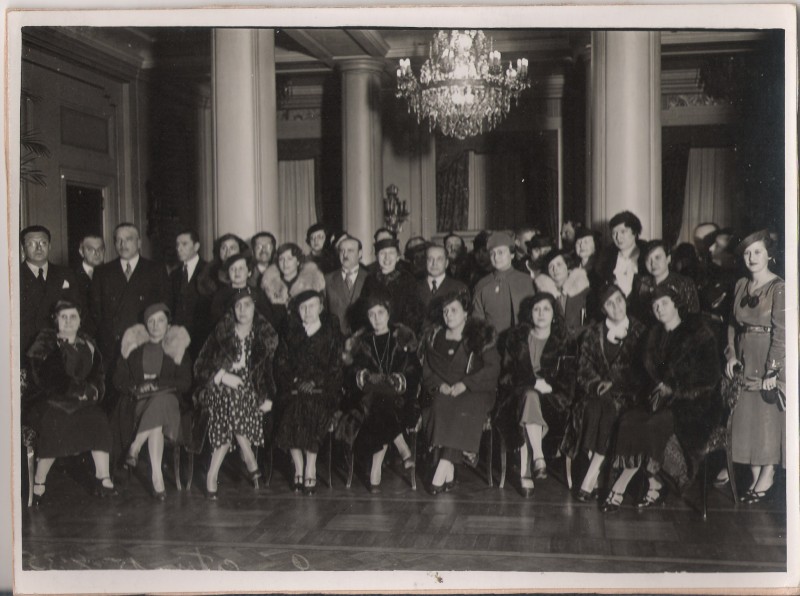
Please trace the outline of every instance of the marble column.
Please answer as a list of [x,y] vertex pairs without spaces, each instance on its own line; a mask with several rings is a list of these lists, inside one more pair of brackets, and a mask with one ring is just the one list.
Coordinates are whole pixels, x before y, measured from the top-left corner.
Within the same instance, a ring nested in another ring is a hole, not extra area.
[[589,178],[591,182],[591,225],[607,234],[607,221],[618,212],[628,209],[639,217],[643,226],[642,238],[660,238],[662,226],[661,177],[660,32],[597,31],[592,33],[591,48],[591,87],[589,94],[591,105],[591,170]]
[[278,192],[277,139],[274,42],[274,31],[270,29],[215,29],[213,35],[213,114],[215,181],[215,236],[231,232],[247,240],[257,231],[270,230],[281,238]]
[[383,192],[382,167],[382,138],[380,101],[381,75],[384,66],[383,61],[369,58],[342,61],[339,65],[342,77],[343,209],[343,223],[346,231],[361,240],[364,246],[363,256],[365,263],[373,260],[371,245],[374,231],[383,225],[382,200]]

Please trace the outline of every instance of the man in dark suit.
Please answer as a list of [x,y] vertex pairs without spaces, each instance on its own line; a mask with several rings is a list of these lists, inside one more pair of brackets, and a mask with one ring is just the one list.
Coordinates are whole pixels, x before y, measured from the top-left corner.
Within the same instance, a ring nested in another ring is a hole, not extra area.
[[[103,238],[96,234],[88,234],[81,241],[78,248],[78,251],[82,259],[80,264],[75,270],[75,276],[83,305],[89,305],[89,291],[95,268],[104,263],[105,253],[105,246]],[[93,337],[96,335],[96,328],[89,312],[84,312],[82,317],[81,326],[83,330]]]
[[424,324],[426,326],[439,318],[434,306],[437,299],[441,300],[445,296],[453,292],[468,291],[467,286],[462,282],[447,275],[447,270],[449,263],[446,249],[442,246],[434,245],[428,245],[426,252],[426,266],[427,274],[425,279],[418,281],[418,294],[424,306],[425,319]]
[[25,259],[20,268],[20,348],[23,366],[26,360],[25,354],[40,330],[53,327],[53,308],[59,300],[69,300],[83,307],[74,275],[69,269],[49,262],[49,253],[51,237],[50,231],[46,227],[39,225],[33,225],[21,230],[20,239]]
[[183,230],[176,237],[176,251],[181,265],[170,274],[171,309],[173,323],[185,327],[190,335],[191,341],[189,352],[195,360],[210,330],[209,320],[210,296],[205,296],[198,291],[198,280],[209,264],[199,256],[200,244],[198,234],[193,230]]
[[97,328],[97,341],[105,362],[107,373],[113,370],[119,351],[119,343],[124,332],[133,325],[141,322],[141,316],[145,308],[153,303],[169,301],[169,280],[165,269],[162,265],[140,256],[141,241],[138,228],[130,222],[118,224],[114,231],[114,240],[118,258],[95,269],[90,290],[90,309]]
[[263,275],[266,270],[274,261],[277,245],[275,236],[271,233],[267,231],[261,231],[254,235],[251,240],[251,248],[255,266],[248,280],[248,285],[261,291],[261,282]]
[[362,291],[368,272],[360,263],[362,255],[362,242],[358,239],[350,236],[346,236],[338,242],[338,251],[341,269],[325,275],[326,299],[326,308],[339,319],[342,333],[347,336],[352,333],[355,322],[355,306]]

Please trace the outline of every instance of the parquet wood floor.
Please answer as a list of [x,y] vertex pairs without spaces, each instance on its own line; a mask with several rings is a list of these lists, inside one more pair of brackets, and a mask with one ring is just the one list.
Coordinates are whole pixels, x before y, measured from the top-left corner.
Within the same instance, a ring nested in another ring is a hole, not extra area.
[[322,483],[313,497],[292,494],[286,478],[276,473],[271,486],[257,491],[228,471],[219,490],[219,501],[206,501],[201,490],[205,476],[198,469],[193,490],[180,492],[169,484],[166,502],[157,502],[149,496],[145,470],[126,485],[117,499],[94,498],[66,466],[55,467],[48,478],[47,498],[39,509],[22,511],[22,563],[24,569],[197,569],[278,571],[301,570],[463,570],[603,572],[760,572],[786,570],[786,519],[783,501],[735,507],[726,493],[711,489],[708,520],[704,522],[697,510],[673,494],[662,508],[637,513],[629,502],[616,514],[603,514],[596,503],[579,503],[569,495],[563,483],[553,475],[536,483],[535,497],[525,501],[512,486],[488,487],[481,475],[461,467],[455,491],[434,497],[424,491],[421,477],[413,493],[397,462],[384,471],[383,493],[372,496],[357,479],[349,490],[337,476],[331,491]]

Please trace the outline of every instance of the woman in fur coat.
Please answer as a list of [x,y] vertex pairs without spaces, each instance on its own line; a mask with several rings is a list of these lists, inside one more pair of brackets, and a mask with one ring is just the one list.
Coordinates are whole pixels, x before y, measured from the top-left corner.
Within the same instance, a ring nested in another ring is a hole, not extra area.
[[536,276],[534,283],[538,292],[544,292],[553,296],[564,319],[567,333],[570,339],[577,339],[582,332],[587,321],[587,300],[590,295],[590,283],[586,270],[578,266],[572,256],[571,252],[563,250],[549,252],[543,259],[543,272]]
[[310,289],[320,293],[325,290],[325,284],[324,275],[313,261],[306,261],[301,248],[293,243],[285,243],[276,250],[276,256],[277,264],[270,265],[262,275],[261,286],[273,308],[274,318],[273,324],[282,336],[288,317],[288,306],[291,299],[300,293]]
[[439,462],[430,489],[433,495],[452,488],[454,480],[454,465],[465,456],[469,462],[476,462],[483,425],[494,404],[498,378],[500,371],[500,361],[496,346],[496,334],[493,328],[481,320],[470,318],[468,314],[471,302],[467,291],[446,295],[442,302],[445,327],[436,326],[427,331],[420,347],[423,365],[423,386],[426,393],[432,400],[425,426],[430,445],[441,449]]
[[391,299],[387,296],[374,295],[367,298],[366,311],[372,329],[358,331],[345,343],[344,362],[347,367],[345,381],[347,403],[336,434],[352,447],[358,437],[358,443],[372,455],[372,465],[370,475],[370,492],[380,492],[381,468],[389,443],[394,442],[403,460],[405,469],[412,469],[414,465],[410,450],[402,434],[404,429],[415,426],[419,415],[417,398],[421,377],[421,367],[417,354],[417,342],[413,332],[407,326],[391,324]]
[[180,401],[191,386],[192,380],[191,362],[187,351],[190,341],[189,333],[181,326],[169,326],[170,311],[164,303],[157,303],[148,307],[144,312],[145,325],[138,324],[128,329],[123,336],[121,343],[121,353],[113,377],[113,385],[124,396],[119,401],[116,419],[119,423],[121,441],[126,450],[125,466],[131,469],[136,467],[141,447],[147,442],[150,459],[154,496],[161,501],[166,497],[161,467],[165,437],[172,441],[179,441],[181,425]]
[[37,433],[37,461],[33,491],[33,501],[38,506],[45,492],[47,475],[56,458],[90,451],[95,465],[95,493],[100,497],[117,495],[109,473],[109,457],[112,441],[108,419],[99,405],[104,396],[105,380],[101,355],[94,341],[79,329],[81,320],[79,306],[67,301],[59,301],[55,307],[54,318],[58,329],[43,329],[27,352],[34,387],[27,394],[31,399],[25,404],[25,420]]
[[573,406],[560,450],[570,461],[580,452],[588,453],[590,464],[577,495],[578,501],[585,501],[596,495],[596,486],[601,467],[612,444],[617,421],[621,413],[637,404],[644,381],[641,364],[641,355],[646,329],[642,323],[627,315],[627,304],[623,292],[614,283],[602,288],[598,295],[598,303],[602,305],[605,320],[588,327],[582,337],[578,351],[577,391],[579,395]]
[[316,459],[322,442],[340,402],[342,386],[342,355],[343,341],[338,320],[324,311],[321,293],[309,289],[295,296],[290,303],[290,316],[276,355],[275,371],[277,380],[280,412],[276,440],[277,447],[289,450],[295,467],[293,490],[311,495],[316,491]]
[[494,418],[496,425],[509,446],[515,449],[522,448],[520,454],[521,487],[526,498],[532,495],[534,484],[529,466],[528,444],[532,451],[533,474],[537,478],[546,478],[546,465],[541,444],[551,425],[561,429],[565,424],[573,393],[573,383],[564,364],[567,350],[567,341],[564,320],[555,298],[548,293],[539,293],[534,296],[524,299],[520,306],[520,323],[509,330],[503,355],[497,405]]
[[[641,509],[662,503],[666,493],[658,474],[663,467],[665,471],[688,469],[688,478],[675,478],[684,485],[693,478],[702,460],[702,452],[715,427],[721,424],[723,405],[718,387],[721,376],[714,334],[697,314],[685,314],[680,295],[671,287],[663,285],[656,288],[652,300],[652,310],[658,322],[650,331],[645,346],[644,366],[648,376],[649,403],[628,411],[621,416],[616,443],[614,465],[623,471],[612,488],[603,511],[614,511],[619,508],[629,481],[642,465],[646,464],[650,489],[636,506]],[[678,439],[684,461],[672,462],[667,459],[667,445],[673,435]]]
[[275,394],[272,365],[279,338],[270,323],[257,311],[254,298],[256,291],[245,285],[229,301],[227,311],[205,343],[194,366],[198,401],[209,413],[208,438],[213,449],[211,462],[206,480],[207,497],[212,500],[216,499],[218,473],[226,455],[234,443],[238,446],[248,471],[248,478],[257,489],[261,474],[251,446],[264,444],[262,413],[270,411]]

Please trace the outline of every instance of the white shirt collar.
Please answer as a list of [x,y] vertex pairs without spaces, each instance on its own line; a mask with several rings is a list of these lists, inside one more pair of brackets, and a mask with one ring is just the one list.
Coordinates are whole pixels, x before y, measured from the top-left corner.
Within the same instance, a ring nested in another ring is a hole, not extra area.
[[349,270],[343,267],[342,270],[342,277],[346,282],[346,278],[348,274],[350,274],[357,277],[357,274],[359,270],[359,266],[357,264],[354,268],[350,269]]
[[124,273],[127,263],[130,263],[132,272],[134,271],[138,263],[140,255],[138,254],[132,258],[127,260],[120,258],[121,266]]
[[432,289],[432,283],[434,280],[436,281],[437,289],[441,287],[443,281],[446,276],[446,273],[442,273],[442,274],[434,278],[429,275],[427,278],[428,287]]
[[34,276],[38,278],[39,269],[42,268],[44,271],[44,275],[45,279],[47,278],[49,262],[45,262],[45,264],[41,266],[35,265],[28,261],[24,261],[28,266],[34,275]]
[[190,281],[199,262],[199,255],[197,254],[183,264],[187,267],[187,276]]

